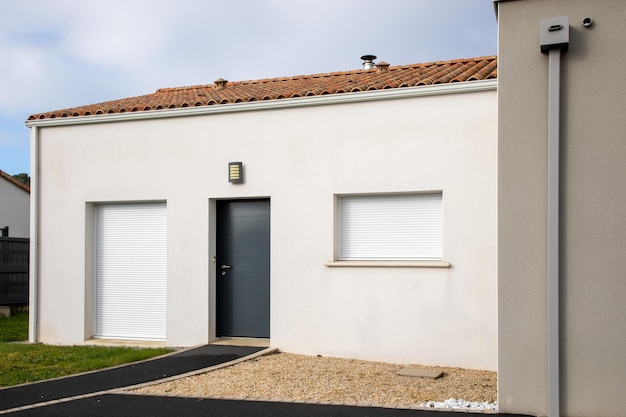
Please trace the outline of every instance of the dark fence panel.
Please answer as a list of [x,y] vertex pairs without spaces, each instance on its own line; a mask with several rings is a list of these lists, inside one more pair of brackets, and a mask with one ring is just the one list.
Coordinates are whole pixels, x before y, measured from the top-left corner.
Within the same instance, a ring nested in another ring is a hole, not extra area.
[[0,305],[24,305],[28,304],[29,292],[29,238],[20,238],[0,237]]

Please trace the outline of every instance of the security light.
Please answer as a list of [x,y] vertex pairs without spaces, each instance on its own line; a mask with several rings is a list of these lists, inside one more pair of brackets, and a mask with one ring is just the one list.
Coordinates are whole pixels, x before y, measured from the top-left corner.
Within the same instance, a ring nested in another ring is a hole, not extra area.
[[229,162],[228,165],[228,178],[229,182],[234,183],[239,183],[243,182],[243,173],[242,162]]

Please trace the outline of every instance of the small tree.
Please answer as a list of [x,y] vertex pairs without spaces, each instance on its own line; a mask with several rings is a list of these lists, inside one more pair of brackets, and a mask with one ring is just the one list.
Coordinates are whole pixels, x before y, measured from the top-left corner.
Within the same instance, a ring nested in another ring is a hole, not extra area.
[[12,175],[12,177],[18,181],[27,185],[30,186],[30,176],[26,173],[18,173],[20,174]]

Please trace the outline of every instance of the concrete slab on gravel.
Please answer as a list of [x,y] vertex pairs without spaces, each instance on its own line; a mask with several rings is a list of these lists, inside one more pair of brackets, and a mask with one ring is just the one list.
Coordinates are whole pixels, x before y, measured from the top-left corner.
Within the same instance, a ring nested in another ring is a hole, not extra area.
[[402,376],[417,377],[433,379],[437,379],[443,375],[443,371],[437,369],[419,368],[410,368],[406,367],[408,368],[403,368],[398,371],[397,374]]

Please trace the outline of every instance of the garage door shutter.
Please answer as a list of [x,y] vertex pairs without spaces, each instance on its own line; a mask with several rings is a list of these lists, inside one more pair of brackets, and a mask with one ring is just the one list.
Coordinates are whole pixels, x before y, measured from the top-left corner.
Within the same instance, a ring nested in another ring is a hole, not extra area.
[[98,205],[96,209],[96,330],[95,337],[129,339],[166,340],[167,229],[166,204],[158,204],[132,204]]

